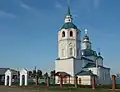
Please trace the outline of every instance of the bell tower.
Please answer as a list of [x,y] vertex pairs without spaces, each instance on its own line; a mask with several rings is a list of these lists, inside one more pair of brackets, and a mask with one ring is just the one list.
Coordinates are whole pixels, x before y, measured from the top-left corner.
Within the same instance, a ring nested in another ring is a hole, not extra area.
[[72,19],[73,21],[70,9],[70,6],[68,2],[68,11],[65,17],[64,25],[62,27],[58,33],[58,58],[63,59],[72,57],[76,58],[80,58],[80,48],[81,50],[80,44],[81,40],[80,42],[80,30],[73,24]]
[[[75,76],[75,74],[79,72],[80,70],[81,72],[82,67],[81,56],[80,52],[81,54],[81,43],[80,36],[81,32],[80,31],[77,27],[78,26],[74,25],[73,21],[71,20],[73,20],[70,9],[70,5],[68,2],[68,11],[65,17],[64,23],[60,30],[59,29],[58,36],[58,56],[55,62],[55,72],[65,72],[71,75],[71,76]],[[57,80],[58,80],[57,76],[56,79]]]

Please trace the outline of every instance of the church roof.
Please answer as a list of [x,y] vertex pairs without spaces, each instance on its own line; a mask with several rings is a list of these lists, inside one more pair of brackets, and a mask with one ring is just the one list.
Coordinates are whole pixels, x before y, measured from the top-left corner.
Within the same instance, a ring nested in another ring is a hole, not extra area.
[[82,55],[81,60],[86,60],[88,61],[95,62],[91,59],[87,58],[83,56]]
[[89,36],[87,35],[85,35],[83,39],[85,39],[89,40]]
[[[10,70],[10,73],[11,71],[13,75],[17,75],[18,73],[19,72],[13,69],[7,69]],[[7,71],[6,70],[6,72],[7,72]]]
[[96,64],[94,63],[89,63],[85,65],[84,68],[89,68],[96,67]]
[[0,68],[0,75],[4,75],[5,73],[9,68]]
[[72,28],[77,29],[77,27],[71,22],[67,22],[69,23],[65,23],[62,27],[61,29],[67,29]]
[[[90,63],[86,64],[83,68],[92,68],[96,67],[96,64],[94,63]],[[98,65],[97,67],[98,67],[106,69],[111,69],[109,68]]]
[[76,74],[77,75],[91,75],[89,76],[96,75],[91,72],[82,70],[82,71]]
[[96,51],[94,51],[90,49],[86,49],[82,50],[82,55],[85,56],[96,56],[97,58],[97,54]]
[[54,76],[59,76],[64,77],[69,76],[71,75],[65,72],[58,72],[54,74],[56,75]]

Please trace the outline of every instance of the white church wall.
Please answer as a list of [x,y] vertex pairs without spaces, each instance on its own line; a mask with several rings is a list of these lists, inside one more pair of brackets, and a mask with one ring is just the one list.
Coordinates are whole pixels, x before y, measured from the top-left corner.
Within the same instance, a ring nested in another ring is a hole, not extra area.
[[106,68],[100,68],[99,83],[103,85],[107,85],[110,84],[110,70]]
[[76,74],[82,70],[83,61],[79,59],[75,59],[74,66],[74,70],[75,74]]
[[[74,56],[76,58],[80,58],[80,47],[81,49],[80,44],[80,38],[77,37],[80,35],[78,35],[80,32],[79,33],[77,29],[70,28],[72,29],[62,29],[62,30],[58,32],[58,57],[62,59],[71,57],[72,56]],[[70,34],[70,30],[71,31],[73,32],[73,36],[71,38]],[[65,32],[65,37],[62,37],[62,33]],[[72,55],[70,53],[70,48],[72,48]],[[78,53],[78,49],[79,51],[79,56]]]
[[82,80],[77,82],[79,83],[77,84],[86,85],[91,85],[91,76],[89,75],[85,75],[81,76],[77,76],[78,78],[78,80]]
[[91,44],[89,43],[82,43],[82,47],[83,51],[85,49],[91,49]]
[[105,85],[110,84],[110,70],[107,68],[97,67],[99,68],[94,67],[96,68],[88,68],[88,70],[90,70],[94,73],[92,74],[96,74],[98,77],[97,82],[98,80],[98,84]]
[[99,70],[97,69],[99,68],[94,67],[92,68],[88,68],[88,70],[91,70],[93,74],[98,75]]
[[103,60],[100,58],[97,59],[98,65],[103,66]]
[[71,75],[72,76],[74,76],[74,59],[70,58],[72,59],[59,60],[56,60],[55,63],[55,71],[58,72],[65,72]]

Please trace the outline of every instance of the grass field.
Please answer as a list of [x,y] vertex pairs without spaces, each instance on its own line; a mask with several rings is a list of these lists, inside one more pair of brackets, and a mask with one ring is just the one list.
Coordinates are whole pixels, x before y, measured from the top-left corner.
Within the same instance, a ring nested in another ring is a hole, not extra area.
[[113,91],[109,89],[105,89],[99,88],[95,90],[93,90],[90,88],[67,88],[69,87],[61,88],[57,88],[59,87],[55,88],[53,87],[49,88],[41,87],[32,86],[24,87],[14,86],[10,87],[0,86],[0,92],[120,92],[120,90]]

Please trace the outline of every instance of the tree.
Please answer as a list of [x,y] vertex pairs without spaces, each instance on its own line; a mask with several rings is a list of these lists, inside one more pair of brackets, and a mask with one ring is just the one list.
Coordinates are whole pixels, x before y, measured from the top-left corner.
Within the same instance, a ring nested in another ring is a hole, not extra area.
[[42,76],[42,71],[41,70],[37,70],[38,79],[39,78],[43,77]]
[[47,71],[44,75],[45,78],[48,78],[49,77]]
[[55,76],[55,70],[54,70],[50,72],[52,78],[53,77]]
[[53,80],[53,84],[55,84],[55,70],[54,70],[50,72],[51,76],[51,77]]
[[30,77],[32,77],[32,71],[28,71],[29,78]]
[[36,70],[33,70],[32,76],[35,78],[36,76]]

